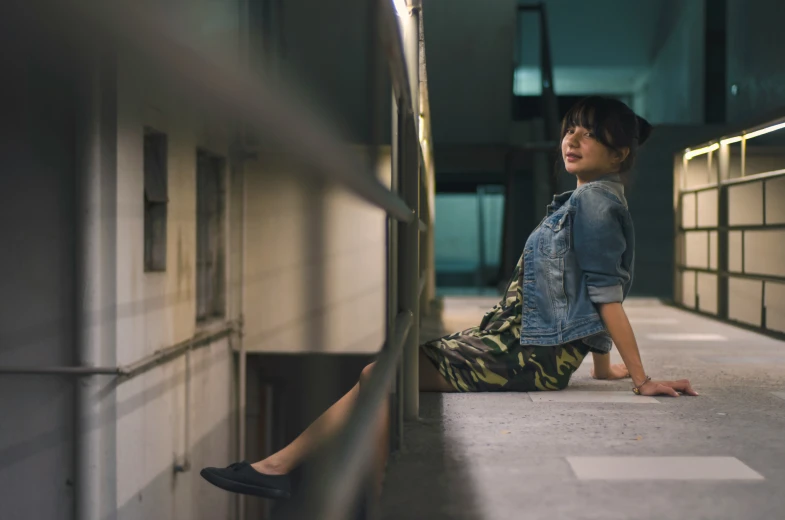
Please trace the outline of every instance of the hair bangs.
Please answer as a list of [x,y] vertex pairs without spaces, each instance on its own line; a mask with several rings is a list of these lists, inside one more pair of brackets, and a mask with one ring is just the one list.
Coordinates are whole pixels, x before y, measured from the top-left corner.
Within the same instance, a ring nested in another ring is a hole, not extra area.
[[615,149],[612,136],[613,132],[609,126],[613,126],[612,121],[608,121],[608,108],[602,104],[603,99],[595,96],[584,99],[574,105],[566,115],[563,121],[561,136],[563,139],[570,128],[581,127],[586,129],[592,132],[597,140],[608,148]]

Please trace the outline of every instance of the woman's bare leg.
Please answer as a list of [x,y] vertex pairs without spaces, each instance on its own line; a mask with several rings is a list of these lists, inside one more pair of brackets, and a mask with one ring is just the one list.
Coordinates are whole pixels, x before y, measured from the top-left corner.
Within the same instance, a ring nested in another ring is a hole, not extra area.
[[421,392],[455,392],[453,385],[446,380],[423,351],[421,347],[419,350],[419,388]]
[[[264,459],[252,465],[257,471],[270,475],[286,474],[295,467],[326,439],[336,432],[345,422],[357,399],[360,389],[369,378],[375,364],[373,363],[363,369],[359,383],[327,410],[286,447]],[[445,380],[427,357],[419,350],[419,382],[421,391],[442,392],[451,392],[455,389]],[[377,462],[382,472],[385,466],[389,447],[389,405],[385,399],[379,414],[377,434]]]
[[359,394],[360,383],[356,383],[352,389],[343,396],[304,430],[301,434],[288,445],[279,451],[252,465],[259,472],[271,475],[280,475],[288,473],[295,467],[326,439],[335,432],[343,425],[351,410]]

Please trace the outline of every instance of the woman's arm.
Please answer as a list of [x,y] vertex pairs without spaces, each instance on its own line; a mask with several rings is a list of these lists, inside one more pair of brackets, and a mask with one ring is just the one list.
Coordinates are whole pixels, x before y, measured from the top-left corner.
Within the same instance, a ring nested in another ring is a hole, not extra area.
[[678,391],[689,395],[698,396],[697,392],[693,390],[688,380],[670,381],[646,381],[647,375],[644,370],[636,340],[632,328],[620,302],[606,303],[597,305],[601,317],[617,348],[632,378],[634,385],[640,388],[641,395],[669,395],[678,398]]

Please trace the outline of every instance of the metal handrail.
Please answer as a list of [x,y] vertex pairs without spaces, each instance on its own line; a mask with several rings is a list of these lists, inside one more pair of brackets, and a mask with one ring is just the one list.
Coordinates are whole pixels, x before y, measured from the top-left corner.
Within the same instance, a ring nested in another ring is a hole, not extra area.
[[180,357],[187,352],[209,344],[216,340],[241,330],[241,325],[237,322],[225,322],[219,327],[214,330],[198,333],[189,339],[171,346],[159,350],[135,362],[126,365],[110,366],[44,366],[38,367],[34,366],[0,367],[0,375],[61,375],[82,377],[96,375],[108,375],[119,376],[124,380],[128,380],[157,366]]
[[[409,76],[404,55],[403,39],[399,27],[399,23],[391,0],[377,0],[380,20],[379,25],[379,38],[390,68],[390,75],[395,96],[402,101],[401,105],[406,108],[407,112],[414,115],[418,115],[419,109],[415,107],[411,90]],[[416,117],[414,120],[416,125]]]
[[719,187],[730,186],[767,180],[776,178],[785,177],[785,169],[780,169],[766,172],[727,179],[720,180],[719,182],[715,182],[682,188],[679,189],[679,194],[686,194],[714,190]]
[[682,271],[686,271],[709,274],[727,278],[734,278],[759,281],[766,282],[781,283],[785,282],[785,276],[771,275],[751,273],[722,269],[723,270],[700,267],[693,267],[686,265],[677,265],[675,270]]
[[[411,311],[404,311],[396,316],[394,330],[390,341],[380,353],[368,382],[361,390],[347,423],[316,463],[315,472],[306,479],[303,495],[308,497],[307,502],[294,504],[284,517],[294,519],[344,520],[350,511],[355,495],[374,458],[370,455],[374,442],[373,436],[367,434],[376,424],[380,405],[386,397],[396,371],[405,341],[415,320]],[[328,475],[334,475],[336,468],[342,468],[341,478],[318,478]]]
[[[43,22],[50,28],[77,40],[91,31],[101,34],[120,45],[141,52],[147,63],[166,71],[169,78],[188,85],[177,94],[195,97],[209,97],[231,113],[278,140],[283,146],[283,151],[297,156],[311,167],[307,170],[342,185],[370,203],[386,211],[388,215],[402,222],[410,223],[415,219],[414,212],[402,199],[379,182],[368,166],[350,154],[335,135],[333,128],[294,99],[282,88],[261,81],[229,60],[220,61],[208,59],[195,50],[166,35],[179,33],[155,7],[127,2],[89,2],[77,0],[67,0],[60,2],[43,1],[47,8],[40,10]],[[389,60],[399,58],[397,66],[402,67],[401,38],[396,26],[394,31],[387,27],[382,31],[388,43],[386,49]],[[393,72],[394,82],[402,96],[407,96],[411,107],[411,96],[406,73]],[[382,8],[385,20],[394,15],[391,4],[388,9]],[[205,74],[205,70],[212,70],[212,74]]]

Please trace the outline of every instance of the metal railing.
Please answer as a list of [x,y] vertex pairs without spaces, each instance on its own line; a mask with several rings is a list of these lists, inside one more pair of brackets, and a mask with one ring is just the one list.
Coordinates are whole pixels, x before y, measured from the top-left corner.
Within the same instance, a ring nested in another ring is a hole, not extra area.
[[123,381],[130,379],[155,367],[173,360],[189,352],[236,333],[241,333],[242,324],[238,322],[225,322],[210,329],[199,332],[189,339],[171,346],[160,349],[150,355],[130,364],[113,366],[0,366],[0,374],[13,375],[55,375],[72,376],[111,375],[120,377]]
[[[774,189],[772,183],[785,187],[785,169],[776,169],[748,175],[750,158],[748,141],[767,133],[778,145],[765,144],[765,165],[781,163],[785,167],[785,149],[782,145],[783,137],[773,133],[785,127],[781,119],[741,131],[732,136],[724,136],[682,152],[675,158],[674,177],[674,234],[675,240],[674,301],[682,307],[778,337],[785,337],[785,310],[779,305],[777,297],[769,298],[770,294],[785,290],[785,273],[774,264],[781,265],[781,259],[776,259],[776,251],[785,248],[785,219],[777,210],[783,206],[782,188]],[[767,266],[766,257],[771,259]]]
[[[369,381],[364,387],[345,427],[318,459],[317,472],[303,491],[304,502],[293,504],[292,514],[299,518],[334,520],[345,518],[365,486],[361,483],[370,470],[369,456],[376,419],[392,384],[395,388],[392,415],[397,446],[402,442],[403,418],[418,417],[418,359],[419,301],[428,283],[428,273],[420,267],[420,234],[431,232],[433,206],[433,158],[427,95],[422,101],[418,91],[428,89],[422,74],[424,54],[419,0],[410,0],[406,13],[396,13],[391,0],[372,0],[372,17],[378,28],[373,45],[388,64],[394,94],[392,191],[381,184],[369,167],[347,151],[326,123],[308,111],[282,87],[261,81],[239,62],[211,60],[175,39],[176,29],[167,23],[167,17],[135,2],[96,2],[77,0],[52,1],[32,0],[26,7],[42,26],[78,47],[86,49],[98,38],[111,44],[114,49],[130,50],[163,77],[182,88],[177,94],[195,100],[207,100],[233,117],[252,126],[263,138],[269,138],[310,167],[302,170],[341,185],[388,214],[388,335]],[[0,373],[88,376],[102,374],[131,377],[238,329],[234,324],[160,351],[132,365],[112,367],[4,367]],[[428,190],[424,205],[425,218],[420,218],[421,188]]]

